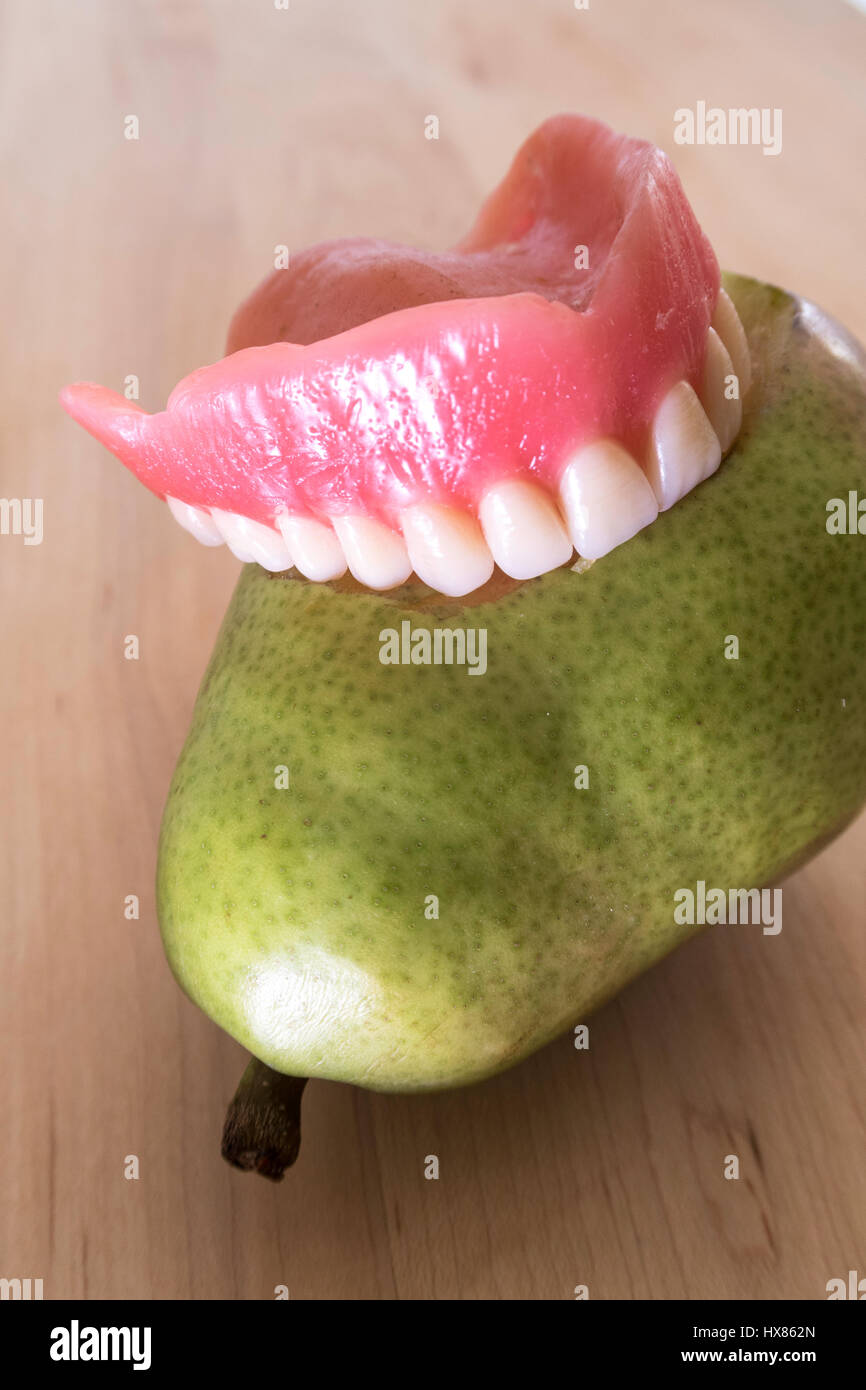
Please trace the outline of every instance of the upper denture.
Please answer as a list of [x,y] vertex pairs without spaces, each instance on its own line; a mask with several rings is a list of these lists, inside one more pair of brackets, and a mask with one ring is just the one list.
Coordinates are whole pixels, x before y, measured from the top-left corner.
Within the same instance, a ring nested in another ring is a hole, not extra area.
[[[378,589],[403,582],[412,569],[435,589],[463,594],[486,580],[495,561],[515,578],[526,578],[567,561],[573,544],[591,559],[622,542],[709,473],[737,434],[749,355],[734,307],[720,289],[719,267],[664,153],[585,118],[564,115],[548,121],[523,146],[503,183],[486,202],[471,233],[453,252],[436,255],[369,241],[337,242],[301,253],[267,281],[236,314],[229,337],[231,355],[186,377],[173,391],[165,411],[150,416],[107,389],[85,383],[66,388],[61,397],[68,411],[103,442],[207,544],[223,536],[241,556],[278,570],[294,562],[312,579],[336,578],[344,559],[361,582]],[[741,391],[725,396],[726,382],[739,372]]]

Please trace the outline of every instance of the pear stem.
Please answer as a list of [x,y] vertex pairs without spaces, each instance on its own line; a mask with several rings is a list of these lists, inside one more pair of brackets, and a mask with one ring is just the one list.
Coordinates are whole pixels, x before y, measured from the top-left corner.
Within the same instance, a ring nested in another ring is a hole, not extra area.
[[307,1078],[296,1078],[276,1072],[256,1058],[252,1058],[245,1070],[227,1112],[222,1139],[221,1154],[227,1162],[244,1171],[255,1171],[273,1181],[280,1181],[298,1157],[301,1138],[300,1122],[301,1100]]

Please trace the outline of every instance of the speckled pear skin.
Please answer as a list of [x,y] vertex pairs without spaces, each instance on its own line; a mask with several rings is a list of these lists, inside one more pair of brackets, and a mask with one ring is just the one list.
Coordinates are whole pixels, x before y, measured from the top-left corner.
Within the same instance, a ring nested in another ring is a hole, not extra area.
[[[444,1088],[479,1080],[513,1064],[576,1022],[697,929],[674,922],[674,893],[697,884],[749,888],[775,883],[845,826],[866,799],[866,536],[827,534],[826,503],[855,489],[866,497],[866,367],[853,342],[808,305],[752,280],[725,279],[749,335],[756,377],[738,444],[718,473],[641,534],[582,573],[560,570],[528,583],[499,582],[469,600],[448,600],[418,585],[375,596],[347,580],[323,586],[245,566],[210,662],[164,814],[158,874],[159,912],[167,956],[182,987],[214,1020],[274,1069],[390,1091]],[[379,661],[380,631],[420,625],[487,629],[488,670],[472,677],[465,666],[384,666]],[[727,636],[739,638],[739,661],[724,659]],[[589,788],[575,789],[574,768],[588,765]],[[438,898],[438,921],[424,916],[430,894]],[[762,929],[750,925],[710,928],[735,934]],[[288,789],[275,787],[281,765],[289,769]]]

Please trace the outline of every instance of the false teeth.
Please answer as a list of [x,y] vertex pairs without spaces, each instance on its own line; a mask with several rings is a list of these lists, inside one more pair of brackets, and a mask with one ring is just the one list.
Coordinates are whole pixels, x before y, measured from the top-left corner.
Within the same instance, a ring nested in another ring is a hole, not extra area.
[[712,328],[716,331],[730,356],[734,371],[738,377],[741,400],[747,393],[751,383],[751,361],[745,331],[733,302],[725,290],[720,289],[712,320]]
[[205,546],[218,546],[224,544],[223,536],[209,514],[201,508],[182,502],[171,496],[166,496],[166,501],[172,514],[179,524]]
[[494,560],[478,524],[470,514],[438,504],[429,504],[407,507],[401,518],[409,560],[419,579],[441,593],[455,597],[464,595],[485,584],[491,576],[494,568]]
[[357,515],[333,517],[333,525],[344,552],[349,569],[358,582],[374,590],[386,590],[404,584],[413,570],[405,542],[399,534],[381,522]]
[[212,519],[234,555],[243,562],[256,562],[269,571],[280,572],[292,567],[291,555],[279,533],[272,528],[238,514],[211,508]]
[[707,335],[705,359],[699,394],[700,401],[719,440],[722,456],[728,451],[739,432],[742,420],[742,405],[739,395],[739,377],[737,381],[737,396],[728,399],[727,393],[731,377],[736,375],[731,358],[720,336],[714,329],[710,328]]
[[339,541],[331,527],[312,518],[282,513],[275,520],[297,568],[308,579],[318,582],[325,582],[339,578],[347,571],[346,559]]
[[[742,400],[751,382],[748,343],[737,310],[722,289],[707,334],[704,364],[698,393],[683,379],[664,396],[652,423],[645,471],[615,438],[597,440],[569,458],[559,483],[559,503],[532,477],[509,477],[489,488],[480,501],[477,514],[439,503],[416,503],[406,508],[400,519],[403,535],[381,522],[361,515],[339,516],[329,522],[282,512],[271,527],[236,513],[193,506],[170,496],[165,497],[174,518],[204,545],[227,543],[236,557],[278,573],[294,566],[308,579],[321,583],[341,577],[348,567],[360,584],[379,591],[405,584],[412,572],[437,592],[458,598],[486,584],[495,565],[516,581],[535,578],[570,561],[573,545],[584,560],[596,560],[632,537],[714,472],[742,428]],[[739,396],[731,400],[725,396],[732,375],[738,378]]]
[[658,516],[659,506],[643,471],[627,451],[613,439],[602,439],[580,449],[569,462],[560,481],[560,494],[572,541],[580,556],[587,559],[598,559],[651,523]]
[[485,539],[494,559],[504,573],[517,580],[531,579],[562,565],[570,559],[573,547],[554,502],[544,490],[536,484],[517,479],[511,479],[490,488],[480,501],[479,516]]
[[721,449],[719,440],[693,388],[686,381],[679,381],[664,397],[653,421],[646,473],[661,510],[667,510],[717,469],[721,460]]

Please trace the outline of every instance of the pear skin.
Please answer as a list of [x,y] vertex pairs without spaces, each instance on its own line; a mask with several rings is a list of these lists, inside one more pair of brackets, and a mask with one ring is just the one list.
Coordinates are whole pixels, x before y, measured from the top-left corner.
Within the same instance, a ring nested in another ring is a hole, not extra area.
[[[165,811],[158,869],[159,914],[168,959],[183,990],[269,1069],[295,1077],[325,1077],[383,1091],[423,1091],[478,1082],[543,1046],[700,928],[676,917],[676,894],[701,882],[727,890],[775,884],[852,820],[866,798],[866,535],[828,532],[828,502],[866,494],[866,364],[857,344],[813,307],[777,289],[729,275],[725,282],[747,330],[755,373],[738,442],[717,473],[630,541],[592,565],[560,569],[527,583],[495,578],[468,599],[450,600],[414,583],[381,595],[347,579],[323,585],[245,565],[208,668]],[[486,670],[463,664],[382,664],[383,633],[401,632],[484,632]],[[752,924],[716,926],[724,932],[762,931]]]

